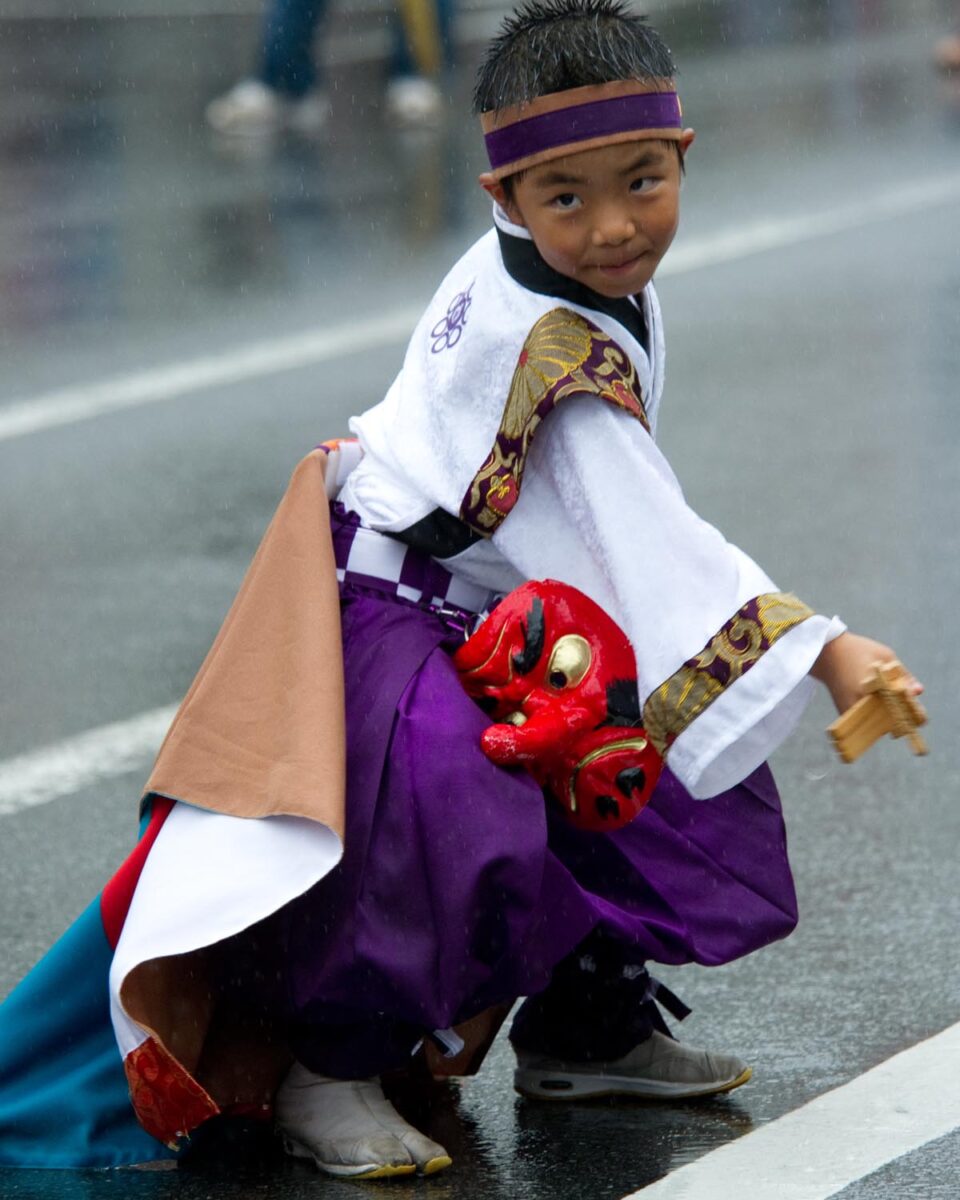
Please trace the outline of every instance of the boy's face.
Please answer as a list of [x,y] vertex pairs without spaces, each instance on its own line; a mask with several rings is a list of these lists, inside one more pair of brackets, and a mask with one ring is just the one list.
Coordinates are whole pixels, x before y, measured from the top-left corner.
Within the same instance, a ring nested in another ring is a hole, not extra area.
[[[529,169],[516,183],[509,199],[502,184],[482,180],[485,188],[504,209],[514,223],[526,227],[543,259],[556,270],[608,298],[622,298],[639,292],[647,285],[672,241],[678,225],[681,170],[675,146],[648,139],[610,145],[565,156]],[[688,129],[679,143],[682,155],[694,138]]]

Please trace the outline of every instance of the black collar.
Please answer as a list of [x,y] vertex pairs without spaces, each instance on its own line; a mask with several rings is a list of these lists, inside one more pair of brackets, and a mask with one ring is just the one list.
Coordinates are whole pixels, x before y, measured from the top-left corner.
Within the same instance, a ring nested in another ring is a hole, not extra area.
[[497,230],[503,261],[507,271],[514,280],[530,291],[567,300],[580,306],[606,313],[624,326],[649,354],[649,338],[642,308],[626,299],[613,299],[605,297],[550,267],[541,256],[532,240],[511,235],[498,226]]

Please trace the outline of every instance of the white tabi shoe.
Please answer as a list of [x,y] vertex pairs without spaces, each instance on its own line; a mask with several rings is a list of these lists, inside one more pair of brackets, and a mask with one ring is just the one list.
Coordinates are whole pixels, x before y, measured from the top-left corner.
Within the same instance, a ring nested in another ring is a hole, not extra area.
[[736,1056],[715,1054],[684,1045],[658,1032],[654,1032],[620,1060],[608,1062],[569,1062],[517,1049],[518,1066],[515,1075],[515,1090],[526,1096],[540,1099],[573,1100],[606,1096],[620,1096],[656,1100],[675,1100],[727,1092],[747,1082],[752,1074],[751,1068]]
[[275,1120],[287,1151],[291,1156],[312,1159],[320,1169],[334,1176],[368,1179],[414,1174],[430,1175],[451,1165],[452,1161],[445,1149],[408,1124],[385,1098],[378,1079],[347,1081],[317,1075],[295,1062],[278,1090],[275,1103]]

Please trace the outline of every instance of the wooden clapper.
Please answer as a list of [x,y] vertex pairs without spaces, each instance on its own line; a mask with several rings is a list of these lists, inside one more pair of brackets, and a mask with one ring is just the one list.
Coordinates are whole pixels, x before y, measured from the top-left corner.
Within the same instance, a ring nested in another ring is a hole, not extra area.
[[872,676],[863,685],[868,694],[853,705],[828,727],[827,731],[843,761],[854,762],[880,737],[889,734],[896,738],[907,737],[914,754],[927,754],[927,746],[916,730],[927,721],[926,712],[917,699],[906,691],[907,671],[898,660],[875,665]]

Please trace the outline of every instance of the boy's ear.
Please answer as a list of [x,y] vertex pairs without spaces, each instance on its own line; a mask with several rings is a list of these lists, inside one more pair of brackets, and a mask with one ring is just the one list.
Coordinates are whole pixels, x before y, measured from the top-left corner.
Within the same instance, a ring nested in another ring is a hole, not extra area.
[[514,224],[523,226],[524,222],[520,213],[516,206],[509,198],[502,182],[495,179],[492,173],[486,172],[478,176],[478,181],[482,187],[500,207],[504,209]]
[[679,144],[681,156],[685,158],[687,152],[695,139],[695,131],[691,128],[685,128],[682,132]]

